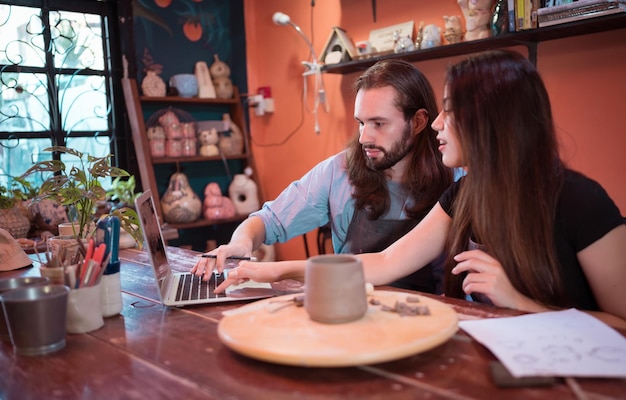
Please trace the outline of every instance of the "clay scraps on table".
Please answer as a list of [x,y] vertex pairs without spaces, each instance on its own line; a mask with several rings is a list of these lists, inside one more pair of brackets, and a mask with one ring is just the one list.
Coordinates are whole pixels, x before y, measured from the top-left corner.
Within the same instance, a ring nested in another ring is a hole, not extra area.
[[402,316],[410,316],[431,315],[430,311],[427,305],[410,305],[415,303],[419,303],[419,298],[416,296],[407,296],[406,302],[398,301],[396,300],[395,304],[393,307],[381,303],[381,301],[375,298],[371,298],[369,301],[370,304],[376,306],[380,306],[380,310],[390,312],[395,312]]

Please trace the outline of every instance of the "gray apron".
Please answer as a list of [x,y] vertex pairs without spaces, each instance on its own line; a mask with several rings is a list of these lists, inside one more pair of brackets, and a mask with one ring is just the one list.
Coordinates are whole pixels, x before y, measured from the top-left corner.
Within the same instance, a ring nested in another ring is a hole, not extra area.
[[[352,254],[368,253],[381,251],[409,232],[419,221],[411,219],[399,220],[386,219],[370,220],[365,210],[355,210],[353,218],[348,228],[346,239],[349,249]],[[433,272],[433,265],[427,264],[426,266],[411,274],[392,283],[391,286],[430,293],[436,293],[438,285]]]

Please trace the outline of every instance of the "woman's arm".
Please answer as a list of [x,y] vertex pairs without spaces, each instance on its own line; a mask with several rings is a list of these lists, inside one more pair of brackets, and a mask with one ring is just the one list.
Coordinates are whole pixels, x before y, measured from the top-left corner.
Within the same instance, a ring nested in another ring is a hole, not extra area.
[[[439,256],[443,251],[451,220],[438,203],[419,224],[408,233],[382,252],[356,255],[363,261],[366,282],[376,285],[388,284],[421,268]],[[271,262],[264,263],[242,262],[239,267],[230,271],[227,279],[215,291],[221,291],[233,284],[250,279],[259,282],[273,282],[286,279],[304,280],[306,260]]]
[[357,255],[363,262],[366,281],[375,285],[385,285],[418,270],[437,258],[443,251],[452,220],[439,204],[438,202],[420,223],[405,235],[381,252]]
[[602,311],[626,321],[626,297],[625,293],[626,283],[626,225],[620,225],[609,232],[598,240],[579,252],[577,256],[598,304]]

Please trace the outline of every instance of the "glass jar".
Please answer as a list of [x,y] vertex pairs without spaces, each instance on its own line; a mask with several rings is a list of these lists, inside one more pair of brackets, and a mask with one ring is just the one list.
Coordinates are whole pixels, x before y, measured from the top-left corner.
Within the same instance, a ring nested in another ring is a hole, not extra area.
[[182,154],[182,140],[176,139],[167,139],[165,142],[165,152],[167,157],[180,157]]

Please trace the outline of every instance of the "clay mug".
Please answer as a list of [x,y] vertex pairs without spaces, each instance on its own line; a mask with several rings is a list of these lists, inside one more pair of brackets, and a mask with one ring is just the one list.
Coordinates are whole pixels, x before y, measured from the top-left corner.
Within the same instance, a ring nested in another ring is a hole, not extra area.
[[342,255],[328,254],[311,257],[306,261],[305,280],[305,295],[304,306],[311,319],[317,322],[333,324],[344,323],[356,320],[364,316],[367,310],[367,298],[363,268],[361,260],[351,255]]

